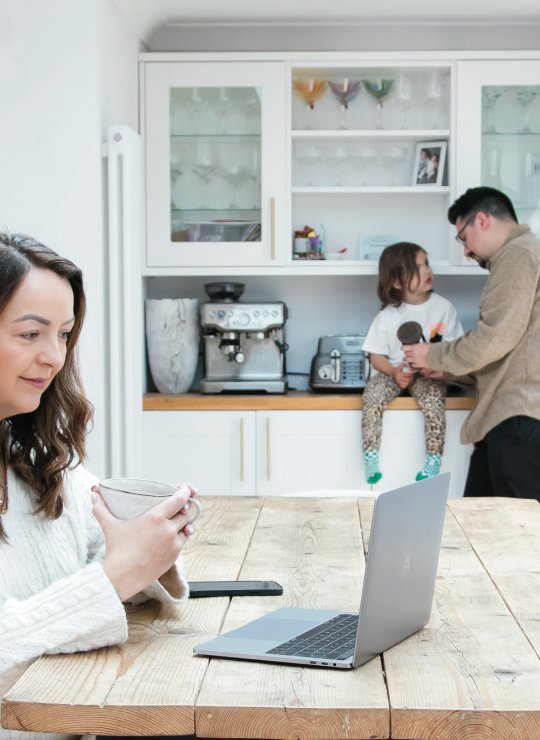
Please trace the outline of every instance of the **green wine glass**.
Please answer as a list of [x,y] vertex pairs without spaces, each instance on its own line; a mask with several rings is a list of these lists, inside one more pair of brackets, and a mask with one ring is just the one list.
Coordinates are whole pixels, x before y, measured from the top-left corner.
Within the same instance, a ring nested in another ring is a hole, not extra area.
[[374,78],[363,80],[364,87],[368,93],[377,101],[376,105],[377,111],[377,122],[376,129],[384,129],[383,120],[383,108],[384,102],[391,91],[394,83],[394,79],[384,78]]

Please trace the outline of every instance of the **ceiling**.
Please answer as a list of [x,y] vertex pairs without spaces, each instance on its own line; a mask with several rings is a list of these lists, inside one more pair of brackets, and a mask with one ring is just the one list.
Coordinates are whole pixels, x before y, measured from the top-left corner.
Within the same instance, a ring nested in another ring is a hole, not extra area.
[[540,2],[536,0],[433,0],[337,0],[194,0],[112,0],[129,20],[141,39],[147,42],[158,28],[194,25],[234,25],[317,24],[386,23],[521,23],[540,20]]

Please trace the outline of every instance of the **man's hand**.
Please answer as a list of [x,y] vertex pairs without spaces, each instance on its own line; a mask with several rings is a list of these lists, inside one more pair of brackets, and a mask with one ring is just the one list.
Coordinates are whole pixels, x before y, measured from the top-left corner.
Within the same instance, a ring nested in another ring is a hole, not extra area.
[[419,344],[407,345],[402,345],[402,349],[405,355],[405,357],[410,366],[415,370],[419,370],[430,369],[429,365],[427,361],[427,357],[430,347],[429,343],[417,343]]

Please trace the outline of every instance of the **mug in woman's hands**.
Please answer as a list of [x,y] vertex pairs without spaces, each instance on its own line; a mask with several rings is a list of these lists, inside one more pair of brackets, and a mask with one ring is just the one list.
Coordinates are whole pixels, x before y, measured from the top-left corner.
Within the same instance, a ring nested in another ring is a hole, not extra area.
[[[99,492],[113,515],[121,519],[129,519],[134,518],[142,514],[150,508],[165,500],[179,490],[177,486],[150,480],[123,478],[113,478],[100,481]],[[190,497],[187,501],[189,519],[188,523],[194,523],[199,517],[203,509],[198,498]]]

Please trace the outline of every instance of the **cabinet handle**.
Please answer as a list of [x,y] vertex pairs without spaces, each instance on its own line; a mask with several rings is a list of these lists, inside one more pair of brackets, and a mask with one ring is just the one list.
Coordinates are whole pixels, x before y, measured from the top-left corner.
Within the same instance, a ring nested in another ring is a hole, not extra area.
[[244,483],[245,477],[245,427],[244,418],[241,418],[240,421],[240,477],[240,481]]
[[273,196],[270,200],[271,229],[271,259],[275,260],[276,256],[275,241],[275,199]]
[[268,481],[272,480],[271,479],[271,420],[267,416],[266,421],[266,448],[267,466],[266,476]]

